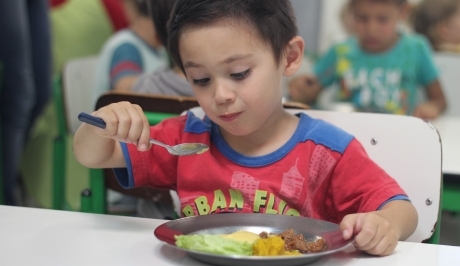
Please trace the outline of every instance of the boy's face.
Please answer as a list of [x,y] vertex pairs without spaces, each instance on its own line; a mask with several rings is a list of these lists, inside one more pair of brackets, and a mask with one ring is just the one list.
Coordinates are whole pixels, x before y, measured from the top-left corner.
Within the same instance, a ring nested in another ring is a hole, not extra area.
[[373,53],[382,52],[392,47],[397,39],[397,27],[399,22],[404,18],[405,12],[405,8],[395,4],[378,2],[366,0],[362,0],[356,2],[352,7],[352,11],[354,15],[354,31],[360,42],[361,47],[365,50]]
[[209,118],[221,127],[225,132],[235,136],[246,136],[257,131],[276,111],[282,111],[282,88],[283,68],[277,65],[271,47],[264,43],[252,29],[240,23],[229,21],[224,21],[205,26],[188,28],[180,37],[179,48],[180,54],[188,80],[191,84],[195,95],[199,103]]

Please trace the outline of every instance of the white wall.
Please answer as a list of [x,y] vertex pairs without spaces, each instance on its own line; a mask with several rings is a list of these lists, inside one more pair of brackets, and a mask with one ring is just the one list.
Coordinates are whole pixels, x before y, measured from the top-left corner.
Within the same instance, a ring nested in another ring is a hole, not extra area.
[[321,0],[291,0],[292,4],[296,14],[297,19],[297,23],[299,30],[299,35],[303,37],[305,41],[306,45],[306,51],[314,53],[318,50],[318,41],[320,30],[320,22]]

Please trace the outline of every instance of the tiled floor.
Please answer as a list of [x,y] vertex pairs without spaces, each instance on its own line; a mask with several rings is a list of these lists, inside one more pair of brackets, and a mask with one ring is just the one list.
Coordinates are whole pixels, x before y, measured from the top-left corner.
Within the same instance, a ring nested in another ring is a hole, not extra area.
[[450,213],[444,213],[442,214],[441,223],[441,227],[440,244],[447,245],[451,245],[460,246],[460,214],[454,215]]

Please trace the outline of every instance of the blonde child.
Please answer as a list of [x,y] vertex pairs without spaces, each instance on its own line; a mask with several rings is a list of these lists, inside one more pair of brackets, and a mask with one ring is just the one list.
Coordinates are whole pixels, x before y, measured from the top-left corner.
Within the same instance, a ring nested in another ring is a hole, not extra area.
[[[350,0],[350,8],[354,15],[353,29],[356,36],[331,48],[316,64],[313,76],[303,76],[303,86],[290,87],[290,96],[292,100],[308,103],[313,102],[322,88],[327,87],[333,84],[338,84],[340,89],[336,99],[352,103],[358,111],[411,115],[428,119],[436,118],[446,109],[446,102],[438,78],[438,72],[433,62],[430,47],[422,36],[404,34],[398,31],[398,25],[407,18],[408,8],[407,0]],[[428,100],[420,103],[417,96],[419,87],[423,87]]]
[[[355,235],[355,247],[370,254],[385,255],[391,254],[398,242],[410,236],[417,226],[417,212],[399,185],[369,158],[360,144],[354,137],[331,125],[303,114],[291,115],[282,108],[282,76],[291,76],[297,71],[303,58],[304,40],[298,36],[293,10],[289,1],[269,0],[179,0],[173,10],[168,33],[169,50],[174,61],[184,72],[206,117],[202,120],[189,113],[185,116],[166,120],[157,126],[150,127],[141,109],[127,102],[116,103],[102,108],[92,114],[106,121],[106,129],[101,129],[85,124],[78,129],[74,142],[75,158],[88,167],[115,168],[119,183],[128,188],[147,185],[177,190],[182,204],[182,216],[188,216],[230,212],[255,212],[271,214],[305,216],[339,223],[345,240]],[[208,144],[209,151],[199,155],[178,157],[170,155],[164,148],[149,145],[149,136],[171,145],[195,142]]]
[[445,51],[449,52],[460,53],[460,0],[424,0],[414,9],[412,19],[413,26],[415,31],[428,37],[428,38],[435,50],[440,51]]

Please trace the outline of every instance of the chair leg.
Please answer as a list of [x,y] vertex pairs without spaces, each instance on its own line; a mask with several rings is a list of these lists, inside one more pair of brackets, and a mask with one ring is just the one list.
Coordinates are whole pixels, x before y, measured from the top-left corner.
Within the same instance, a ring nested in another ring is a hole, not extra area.
[[440,240],[441,223],[442,213],[444,206],[445,202],[444,195],[446,187],[446,183],[444,179],[445,178],[441,178],[441,193],[439,207],[438,213],[438,217],[435,230],[430,238],[423,242],[433,244],[439,244]]
[[92,195],[91,190],[87,189],[86,189],[82,191],[81,196],[81,212],[90,213],[92,213]]
[[65,197],[65,170],[66,158],[65,154],[66,148],[65,139],[63,136],[59,136],[54,140],[53,155],[53,191],[52,189],[53,197],[53,201],[52,205],[53,209],[60,210],[64,209]]
[[93,213],[104,214],[107,212],[106,205],[107,205],[106,198],[106,191],[104,175],[103,173],[103,169],[91,169],[90,172],[90,185],[91,189],[92,207],[92,211]]

